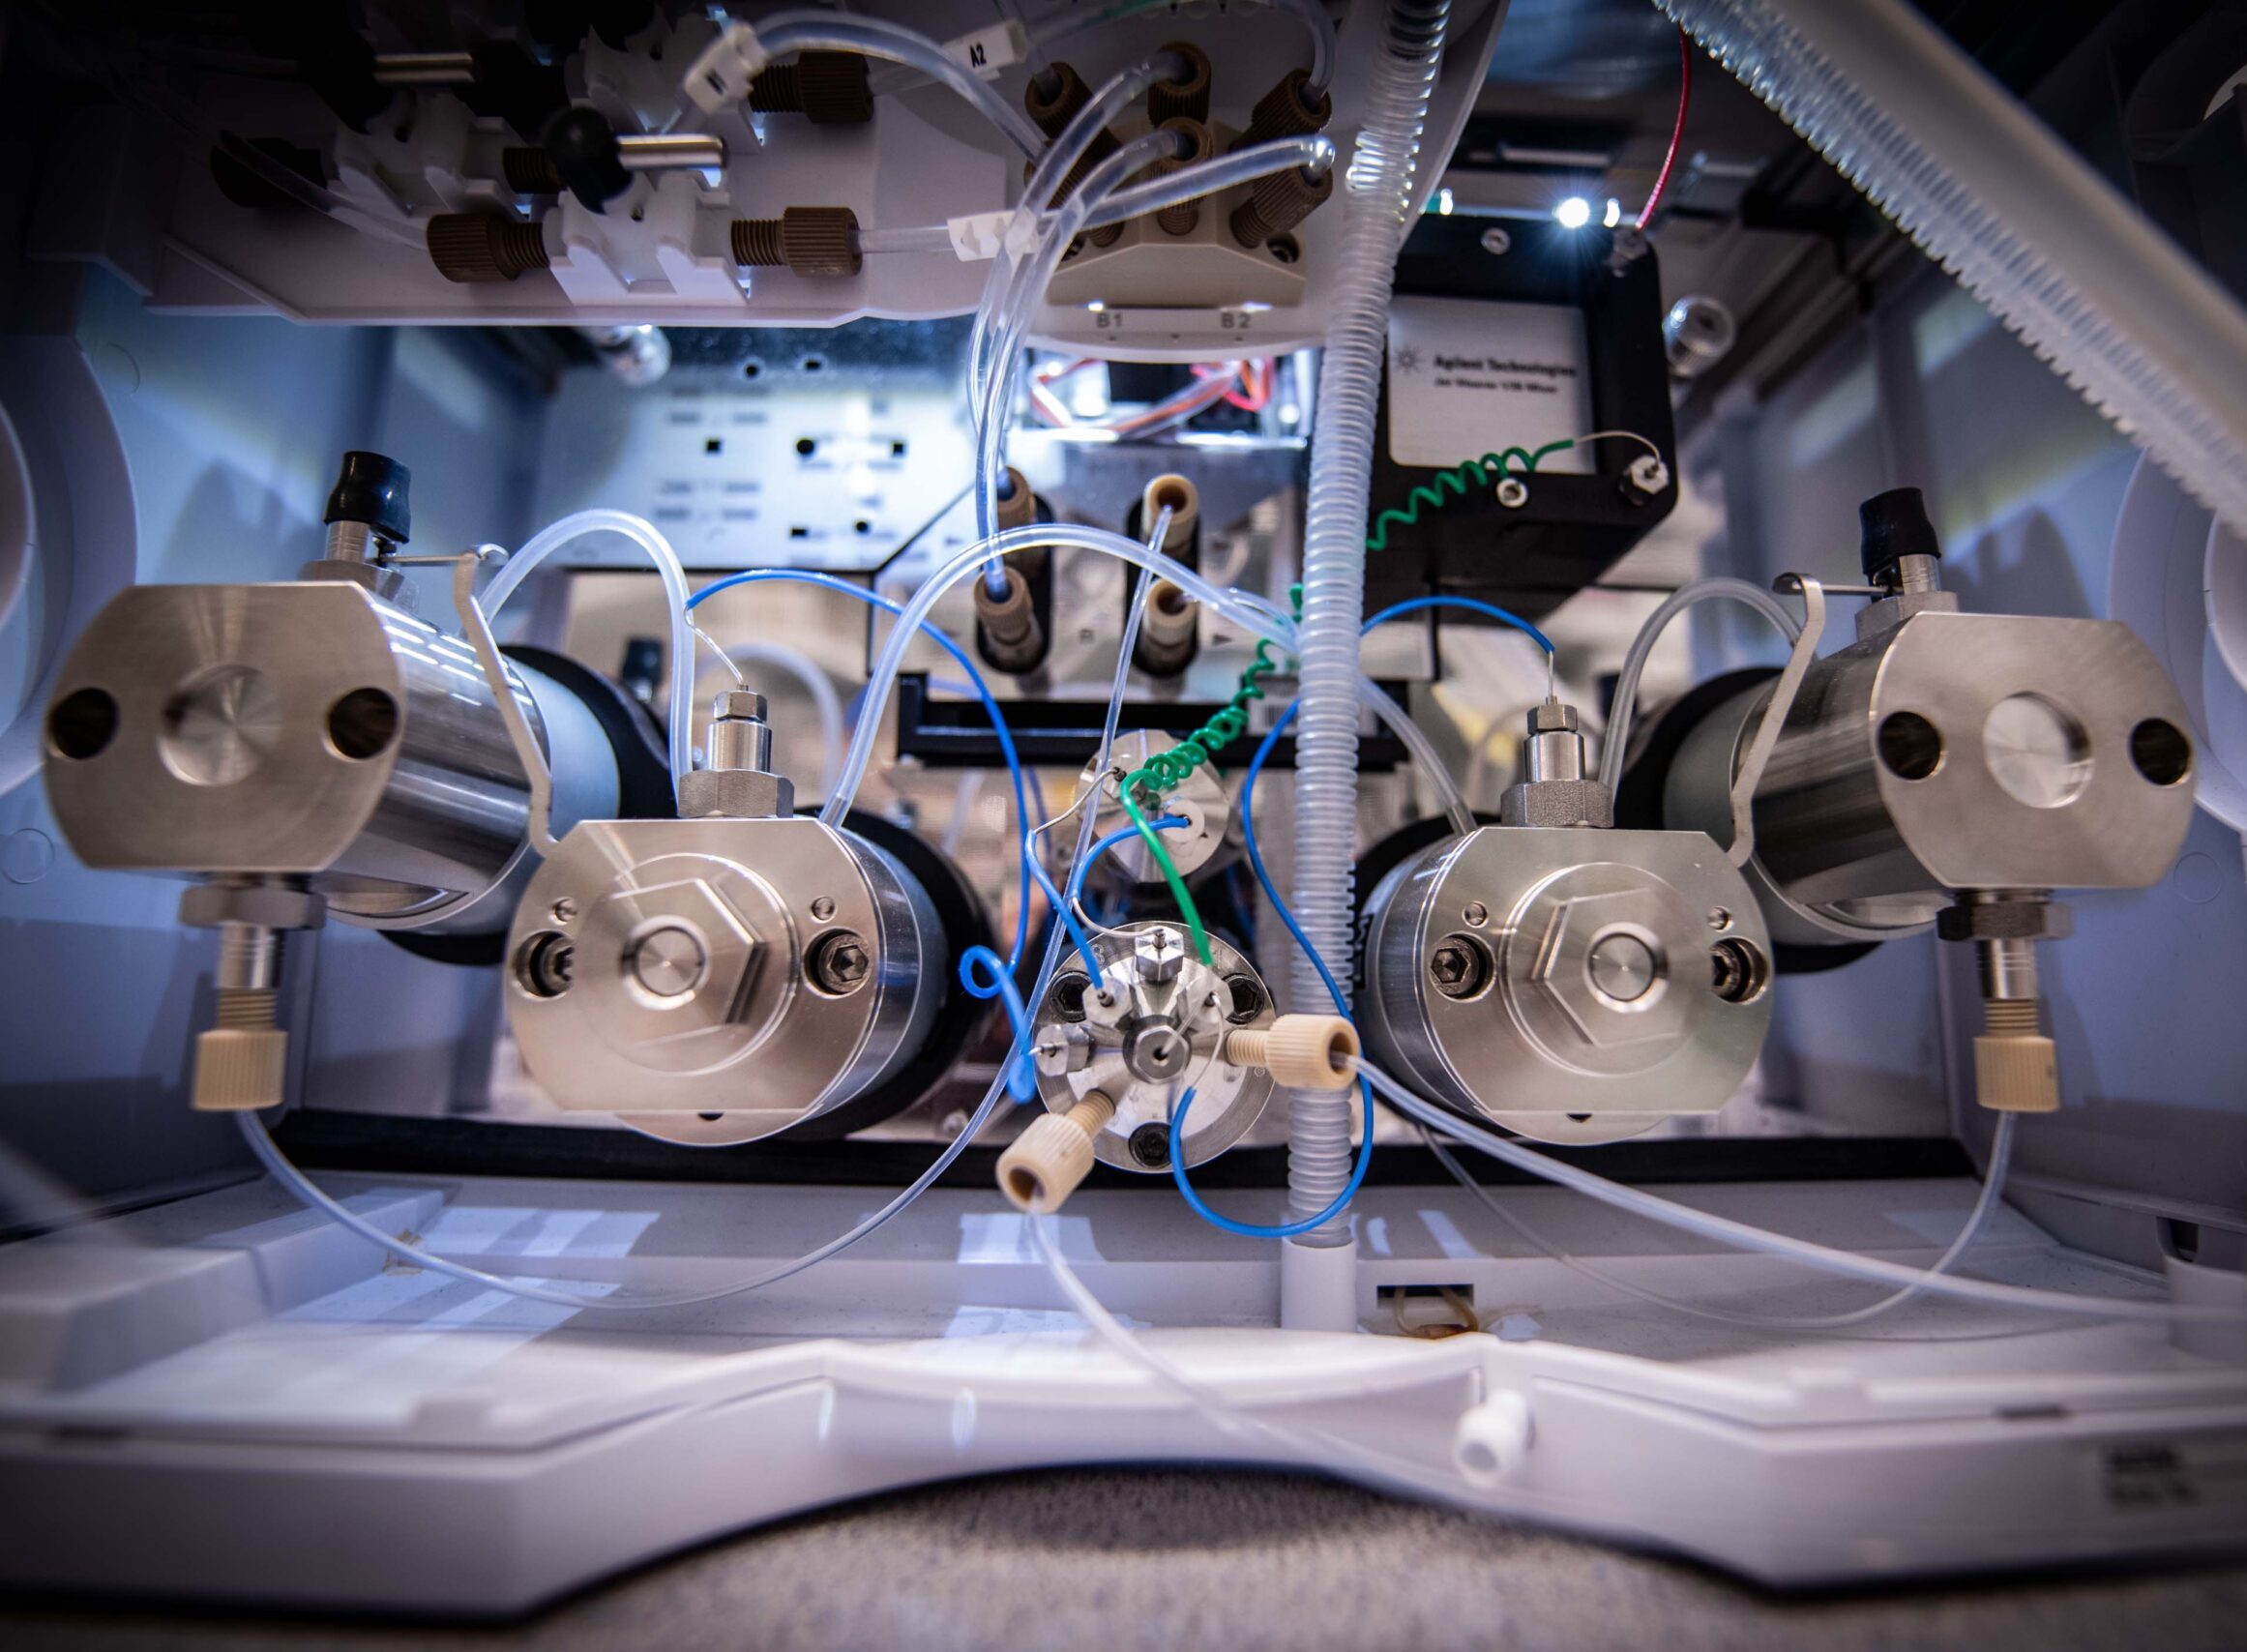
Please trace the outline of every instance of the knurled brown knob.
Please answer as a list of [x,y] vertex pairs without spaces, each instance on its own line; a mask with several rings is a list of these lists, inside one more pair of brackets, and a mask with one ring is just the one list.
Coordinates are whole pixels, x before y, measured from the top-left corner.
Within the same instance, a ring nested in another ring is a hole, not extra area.
[[1304,168],[1289,167],[1264,176],[1255,181],[1249,198],[1233,211],[1229,223],[1236,241],[1244,248],[1259,249],[1296,226],[1331,196],[1334,187],[1334,168],[1330,166],[1314,177]]
[[1199,48],[1183,42],[1171,42],[1162,49],[1182,58],[1185,70],[1177,79],[1155,81],[1145,94],[1149,123],[1158,126],[1173,118],[1182,117],[1200,122],[1208,119],[1211,79],[1209,60]]
[[1237,151],[1281,138],[1302,135],[1322,130],[1331,116],[1331,100],[1322,92],[1315,91],[1308,86],[1308,71],[1300,68],[1289,72],[1255,105],[1249,125],[1232,146]]
[[864,124],[872,119],[873,108],[866,60],[857,53],[839,51],[805,51],[792,63],[770,66],[754,78],[748,103],[755,112],[801,112],[813,124]]
[[862,270],[856,216],[850,209],[832,207],[789,207],[777,219],[734,221],[730,228],[731,247],[736,262],[752,267],[785,267],[800,276],[814,278],[848,277]]
[[1024,93],[1025,112],[1048,137],[1056,137],[1090,99],[1089,88],[1076,70],[1068,63],[1055,61],[1045,71],[1031,76]]
[[[1162,122],[1159,130],[1177,133],[1188,141],[1185,154],[1156,162],[1148,171],[1159,178],[1206,160],[1214,152],[1209,129],[1198,120],[1179,115]],[[1192,233],[1199,221],[1199,202],[1198,198],[1165,207],[1153,215],[1157,224],[1168,234],[1181,236]]]
[[488,214],[456,214],[431,217],[426,230],[426,245],[437,272],[450,281],[463,283],[513,281],[527,270],[547,268],[550,260],[544,244],[541,225]]
[[543,149],[533,146],[515,145],[502,151],[502,170],[509,187],[519,194],[548,194],[560,192],[565,185],[551,159]]

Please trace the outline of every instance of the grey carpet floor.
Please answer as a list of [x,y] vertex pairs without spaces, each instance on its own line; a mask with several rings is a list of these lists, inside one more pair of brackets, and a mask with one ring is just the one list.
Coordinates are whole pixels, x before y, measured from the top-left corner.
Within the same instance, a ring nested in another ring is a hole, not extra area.
[[1834,1652],[1901,1648],[2238,1652],[2247,1647],[2247,1566],[2092,1572],[1807,1597],[1771,1595],[1699,1567],[1402,1502],[1336,1484],[1275,1474],[1122,1469],[1010,1476],[898,1493],[729,1539],[596,1587],[519,1623],[495,1628],[112,1608],[90,1602],[0,1601],[0,1647],[84,1652],[214,1652],[301,1646],[363,1652],[396,1649],[791,1648],[967,1648],[1318,1652],[1466,1648],[1743,1652],[1790,1645]]

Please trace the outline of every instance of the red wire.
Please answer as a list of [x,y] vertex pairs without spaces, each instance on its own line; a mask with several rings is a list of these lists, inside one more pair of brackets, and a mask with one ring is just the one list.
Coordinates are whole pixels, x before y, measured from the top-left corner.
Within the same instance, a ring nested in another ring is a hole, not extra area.
[[1667,154],[1645,204],[1637,217],[1636,227],[1641,231],[1646,229],[1665,192],[1680,149],[1690,104],[1692,85],[1692,44],[1681,26],[1678,31],[1681,58],[1681,74],[1677,111]]

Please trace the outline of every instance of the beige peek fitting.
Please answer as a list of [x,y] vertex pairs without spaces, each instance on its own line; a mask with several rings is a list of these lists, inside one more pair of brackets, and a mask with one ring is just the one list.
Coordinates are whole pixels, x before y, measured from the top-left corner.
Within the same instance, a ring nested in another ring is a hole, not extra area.
[[1278,1085],[1330,1091],[1345,1090],[1353,1083],[1360,1046],[1353,1024],[1338,1016],[1302,1014],[1278,1017],[1267,1029],[1234,1029],[1227,1038],[1224,1054],[1229,1063],[1265,1068]]
[[1095,1159],[1093,1139],[1114,1114],[1115,1105],[1106,1094],[1093,1090],[1065,1114],[1047,1112],[1036,1118],[1002,1154],[996,1170],[999,1188],[1017,1208],[1027,1212],[1034,1207],[1050,1213],[1059,1208],[1087,1173]]

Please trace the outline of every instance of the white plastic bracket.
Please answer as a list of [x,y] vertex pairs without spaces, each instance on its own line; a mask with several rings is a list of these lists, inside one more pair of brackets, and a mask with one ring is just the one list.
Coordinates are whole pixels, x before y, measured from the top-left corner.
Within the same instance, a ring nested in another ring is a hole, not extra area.
[[753,80],[770,62],[770,54],[763,49],[754,27],[744,22],[735,22],[726,27],[693,62],[681,86],[686,97],[707,115],[740,103],[749,94]]

